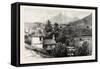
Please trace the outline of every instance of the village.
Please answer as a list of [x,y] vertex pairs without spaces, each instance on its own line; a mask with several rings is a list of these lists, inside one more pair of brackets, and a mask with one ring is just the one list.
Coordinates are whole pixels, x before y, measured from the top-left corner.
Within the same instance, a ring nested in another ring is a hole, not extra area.
[[[31,25],[27,23],[26,24],[25,31],[24,29],[25,35],[24,34],[25,42],[24,40],[25,44],[25,48],[31,51],[32,51],[32,53],[36,54],[35,58],[38,54],[39,58],[48,58],[65,57],[82,56],[87,56],[92,54],[92,31],[91,24],[93,23],[89,21],[92,21],[92,14],[91,14],[87,16],[82,19],[75,20],[66,24],[66,21],[62,20],[59,19],[61,18],[63,17],[66,18],[61,14],[57,15],[59,16],[54,18],[56,18],[56,20],[54,21],[48,19],[45,24],[39,22],[31,23]],[[57,19],[57,18],[58,18],[58,21]],[[61,17],[59,18],[58,17]]]

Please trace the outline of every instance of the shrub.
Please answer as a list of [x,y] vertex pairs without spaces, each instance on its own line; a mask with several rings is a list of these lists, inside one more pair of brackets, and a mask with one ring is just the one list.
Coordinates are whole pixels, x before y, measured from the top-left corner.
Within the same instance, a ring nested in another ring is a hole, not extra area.
[[31,38],[33,37],[28,36],[23,37],[25,38],[25,43],[29,45],[31,45]]
[[60,42],[54,47],[56,48],[52,49],[52,51],[51,55],[55,57],[66,57],[67,55],[67,49],[65,45],[64,45]]
[[75,53],[76,56],[85,56],[89,55],[89,51],[88,47],[89,45],[87,41],[84,41],[82,45],[82,47],[77,47]]

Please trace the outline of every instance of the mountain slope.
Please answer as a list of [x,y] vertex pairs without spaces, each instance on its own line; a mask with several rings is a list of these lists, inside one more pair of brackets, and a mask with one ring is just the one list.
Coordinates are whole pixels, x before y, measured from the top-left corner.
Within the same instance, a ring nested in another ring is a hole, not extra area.
[[92,14],[91,14],[87,16],[82,19],[72,22],[70,22],[70,25],[75,26],[87,26],[91,27],[92,25]]
[[61,24],[69,24],[69,22],[75,21],[79,19],[75,17],[72,18],[72,17],[59,13],[61,14],[59,14],[55,16],[50,19],[49,19],[52,23],[52,24],[56,23]]

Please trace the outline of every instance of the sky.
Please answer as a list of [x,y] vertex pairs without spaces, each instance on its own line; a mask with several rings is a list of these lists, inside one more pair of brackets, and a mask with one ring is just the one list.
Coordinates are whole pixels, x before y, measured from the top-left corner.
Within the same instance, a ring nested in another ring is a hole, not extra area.
[[39,22],[44,22],[53,17],[61,13],[62,14],[71,18],[77,18],[81,19],[87,16],[93,12],[93,10],[84,9],[80,9],[66,8],[62,8],[48,7],[41,7],[37,6],[39,7],[35,6],[21,6],[21,13],[24,23],[28,23]]

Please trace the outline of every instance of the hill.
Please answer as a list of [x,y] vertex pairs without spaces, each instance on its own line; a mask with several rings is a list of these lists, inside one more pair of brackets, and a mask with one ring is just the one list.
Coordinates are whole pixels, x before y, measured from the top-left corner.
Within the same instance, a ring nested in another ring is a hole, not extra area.
[[83,27],[83,28],[88,26],[90,29],[92,26],[92,14],[91,14],[87,16],[82,19],[72,22],[69,23],[69,25],[74,26]]
[[78,18],[77,17],[73,17],[73,18],[69,16],[59,13],[58,15],[54,16],[53,17],[49,19],[53,25],[55,23],[62,24],[69,24],[71,22],[78,20]]

